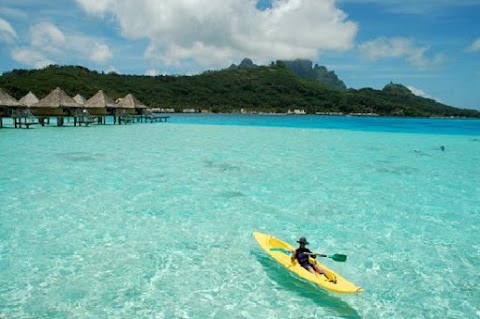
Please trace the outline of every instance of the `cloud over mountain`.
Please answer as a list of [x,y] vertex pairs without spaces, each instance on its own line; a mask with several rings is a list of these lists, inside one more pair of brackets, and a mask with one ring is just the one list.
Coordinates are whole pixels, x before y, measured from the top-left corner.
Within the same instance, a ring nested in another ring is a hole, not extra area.
[[426,98],[432,99],[436,101],[438,101],[438,99],[436,99],[431,96],[427,93],[420,89],[416,88],[412,86],[407,86],[407,87],[414,95]]
[[259,62],[268,62],[273,59],[316,58],[323,51],[344,51],[352,48],[358,28],[357,24],[349,20],[346,14],[337,8],[334,0],[319,1],[315,0],[273,0],[270,6],[261,10],[257,8],[255,1],[221,0],[166,0],[160,1],[150,0],[128,1],[98,0],[76,0],[84,10],[90,14],[108,19],[113,19],[118,23],[123,37],[131,39],[147,39],[149,43],[143,56],[154,65],[177,65],[186,61],[194,61],[203,66],[224,65],[248,56]]

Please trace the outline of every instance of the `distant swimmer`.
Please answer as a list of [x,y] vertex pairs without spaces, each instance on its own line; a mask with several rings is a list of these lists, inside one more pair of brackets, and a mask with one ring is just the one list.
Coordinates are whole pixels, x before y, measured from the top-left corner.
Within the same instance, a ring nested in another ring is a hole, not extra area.
[[440,148],[441,151],[445,151],[445,146],[443,145],[441,145]]

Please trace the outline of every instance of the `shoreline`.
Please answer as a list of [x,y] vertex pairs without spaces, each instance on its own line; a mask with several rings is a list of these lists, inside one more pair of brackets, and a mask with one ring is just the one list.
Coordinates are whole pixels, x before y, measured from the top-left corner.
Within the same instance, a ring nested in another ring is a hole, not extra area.
[[383,115],[375,113],[354,113],[332,112],[318,112],[314,113],[300,112],[284,112],[280,113],[274,112],[249,111],[239,112],[215,112],[204,110],[196,110],[190,109],[177,112],[172,109],[164,110],[166,109],[152,108],[151,111],[158,114],[169,114],[186,115],[190,114],[195,115],[213,115],[217,114],[224,115],[255,115],[278,116],[314,116],[341,117],[368,117],[391,118],[407,118],[420,119],[424,118],[429,119],[463,119],[480,120],[480,118],[475,117],[455,116],[440,116],[418,117],[409,116],[389,115]]

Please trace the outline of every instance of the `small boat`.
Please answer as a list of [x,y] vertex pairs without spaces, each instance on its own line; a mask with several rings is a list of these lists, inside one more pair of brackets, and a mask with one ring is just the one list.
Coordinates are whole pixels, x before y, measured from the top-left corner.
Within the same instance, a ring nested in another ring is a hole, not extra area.
[[363,289],[350,282],[335,272],[311,257],[310,262],[314,262],[325,271],[327,276],[324,276],[319,274],[315,275],[303,267],[295,261],[292,264],[291,251],[296,249],[295,248],[271,235],[255,232],[252,234],[262,249],[270,255],[273,259],[298,276],[328,291],[348,294],[359,293],[363,291]]

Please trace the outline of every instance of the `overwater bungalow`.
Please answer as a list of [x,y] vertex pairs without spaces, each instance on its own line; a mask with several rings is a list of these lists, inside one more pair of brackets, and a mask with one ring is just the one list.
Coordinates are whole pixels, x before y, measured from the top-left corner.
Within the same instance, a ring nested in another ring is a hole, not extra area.
[[136,97],[129,93],[123,98],[119,99],[118,106],[122,109],[129,110],[133,110],[134,115],[135,111],[139,111],[147,108],[148,107],[141,102],[136,98]]
[[28,128],[32,125],[38,124],[37,120],[33,116],[27,109],[26,105],[21,103],[12,97],[1,89],[0,90],[0,127],[3,127],[3,117],[10,117],[13,119],[15,128],[24,126]]
[[45,97],[35,104],[31,105],[32,112],[37,115],[42,126],[45,125],[45,119],[48,119],[52,116],[57,117],[57,126],[64,126],[64,118],[67,116],[71,116],[73,109],[77,109],[82,106],[77,103],[61,89],[57,87],[50,93]]
[[151,123],[161,121],[159,122],[165,121],[166,123],[169,116],[164,116],[154,113],[151,108],[148,107],[137,99],[136,97],[131,94],[127,94],[124,98],[119,99],[117,104],[121,107],[122,110],[127,111],[129,115],[133,116],[136,120],[141,122],[146,121],[144,122],[150,121]]
[[[2,111],[6,111],[11,108],[22,107],[26,107],[18,101],[7,93],[1,89],[0,90],[0,107]],[[4,114],[7,115],[9,114]]]
[[133,121],[135,114],[141,114],[143,110],[148,108],[141,102],[130,93],[123,98],[118,99],[116,104],[117,106],[117,111],[116,113],[119,119],[119,124],[123,121],[126,123]]
[[116,102],[101,90],[100,90],[88,100],[78,93],[73,99],[61,89],[57,87],[46,96],[40,100],[31,91],[21,99],[22,103],[18,101],[0,89],[0,127],[4,126],[3,119],[7,117],[14,120],[15,127],[29,126],[40,123],[43,126],[50,123],[52,116],[57,118],[56,124],[63,127],[66,118],[69,122],[73,116],[75,126],[83,124],[87,125],[96,121],[105,124],[106,116],[113,115],[113,123],[116,124],[118,118],[118,124],[133,122],[134,120],[141,122],[149,120],[150,122],[167,121],[168,116],[162,116],[154,112],[130,93]]
[[117,108],[117,106],[112,98],[110,97],[101,90],[100,90],[86,102],[85,101],[84,108],[88,111],[90,115],[95,116],[99,119],[99,123],[105,123],[105,118],[108,114],[107,110],[113,110]]
[[19,100],[19,102],[29,107],[39,102],[39,100],[35,94],[31,91],[28,92],[28,93]]
[[73,99],[77,104],[78,102],[78,104],[83,106],[87,100],[87,99],[80,94],[78,94],[74,96]]

